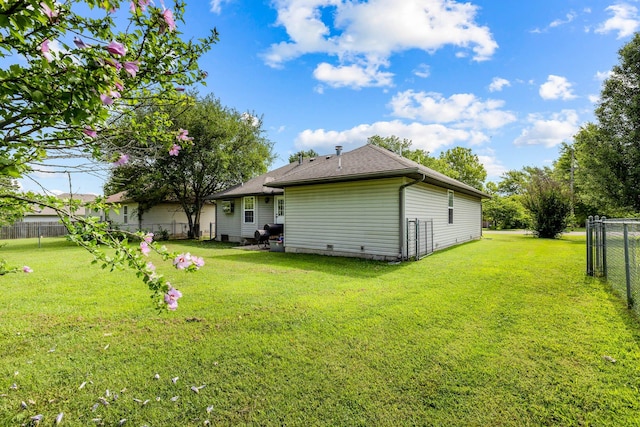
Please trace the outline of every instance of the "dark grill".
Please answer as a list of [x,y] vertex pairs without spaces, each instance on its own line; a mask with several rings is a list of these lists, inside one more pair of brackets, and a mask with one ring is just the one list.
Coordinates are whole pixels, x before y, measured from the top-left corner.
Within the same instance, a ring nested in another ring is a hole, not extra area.
[[284,224],[275,224],[271,223],[265,225],[262,230],[259,229],[254,232],[254,237],[260,247],[261,244],[265,248],[270,245],[269,239],[276,239],[282,234],[284,230]]

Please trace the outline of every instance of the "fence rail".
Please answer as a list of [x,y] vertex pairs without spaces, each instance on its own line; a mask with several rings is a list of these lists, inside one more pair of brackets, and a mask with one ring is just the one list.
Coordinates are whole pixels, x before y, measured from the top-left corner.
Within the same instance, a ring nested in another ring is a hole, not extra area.
[[[62,237],[67,235],[67,229],[61,222],[18,222],[11,225],[0,227],[0,240],[5,239],[16,239],[46,237]],[[186,237],[188,233],[188,223],[162,223],[146,224],[141,228],[136,224],[114,224],[114,228],[126,231],[135,232],[142,230],[160,234],[163,230],[168,232],[168,237],[175,238],[179,238]],[[207,238],[212,239],[215,235],[215,228],[213,223],[209,224],[201,224],[200,238]]]
[[600,218],[596,216],[588,219],[586,223],[587,243],[587,275],[605,278],[617,295],[626,300],[628,307],[640,316],[640,267],[638,263],[640,259],[640,219],[608,219],[604,217]]
[[406,232],[406,258],[408,259],[413,258],[418,260],[430,254],[434,251],[433,242],[433,220],[421,220],[417,218],[415,219],[407,219],[405,228]]
[[8,226],[4,226],[0,227],[0,239],[17,239],[43,237],[59,237],[67,235],[67,228],[61,222],[18,222]]

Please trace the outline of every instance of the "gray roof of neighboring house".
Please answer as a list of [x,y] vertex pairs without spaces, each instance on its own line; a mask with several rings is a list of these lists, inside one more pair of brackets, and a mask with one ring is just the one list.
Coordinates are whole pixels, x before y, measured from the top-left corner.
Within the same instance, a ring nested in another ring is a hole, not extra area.
[[[78,194],[63,193],[56,195],[59,199],[66,200],[72,199],[75,200],[80,200],[85,203],[94,201],[97,196],[93,194]],[[57,212],[53,208],[45,207],[41,208],[37,206],[34,206],[34,210],[26,214],[25,216],[57,216]],[[85,211],[84,206],[80,206],[75,213],[78,215],[84,215]]]
[[267,187],[281,188],[319,183],[353,181],[367,179],[404,176],[421,180],[426,183],[432,184],[482,198],[490,198],[491,196],[477,189],[394,153],[384,148],[370,144],[368,144],[349,152],[345,152],[340,155],[319,156],[306,162],[298,167],[291,168],[276,178],[264,183]]
[[297,161],[284,166],[264,174],[211,196],[210,199],[218,199],[258,195],[276,195],[285,193],[282,189],[269,187],[265,185],[288,174],[300,168],[303,168],[311,162],[311,159],[305,159],[301,164]]

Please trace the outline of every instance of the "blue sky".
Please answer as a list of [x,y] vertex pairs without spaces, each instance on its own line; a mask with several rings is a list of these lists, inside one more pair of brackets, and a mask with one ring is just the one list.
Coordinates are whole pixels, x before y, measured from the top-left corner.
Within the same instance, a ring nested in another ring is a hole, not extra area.
[[[271,168],[283,166],[291,154],[304,148],[330,154],[338,143],[347,151],[362,146],[370,135],[394,135],[412,140],[414,148],[423,148],[436,157],[441,151],[457,146],[471,148],[488,170],[488,179],[496,181],[506,170],[548,165],[558,157],[558,144],[570,141],[581,125],[592,120],[603,81],[618,60],[617,52],[640,27],[640,4],[636,1],[545,0],[525,1],[472,0],[468,2],[440,0],[210,0],[187,0],[186,24],[178,25],[186,38],[204,36],[210,27],[217,27],[221,40],[201,59],[200,66],[208,72],[207,86],[199,89],[202,95],[213,93],[224,105],[261,116],[269,139],[274,142],[274,151],[279,157]],[[101,180],[94,177],[73,177],[73,191],[101,193]],[[49,174],[40,180],[51,190],[68,191],[68,178]],[[23,181],[23,186],[29,190],[33,185]]]

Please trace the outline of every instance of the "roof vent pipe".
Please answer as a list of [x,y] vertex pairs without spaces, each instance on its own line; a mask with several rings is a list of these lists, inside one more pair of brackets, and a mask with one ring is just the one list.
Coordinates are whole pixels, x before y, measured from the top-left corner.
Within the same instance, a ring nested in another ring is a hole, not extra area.
[[300,166],[303,162],[303,154],[301,151],[298,155],[298,163]]
[[342,146],[339,145],[335,147],[336,151],[336,154],[338,158],[338,170],[342,170],[341,159]]

